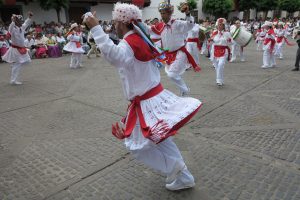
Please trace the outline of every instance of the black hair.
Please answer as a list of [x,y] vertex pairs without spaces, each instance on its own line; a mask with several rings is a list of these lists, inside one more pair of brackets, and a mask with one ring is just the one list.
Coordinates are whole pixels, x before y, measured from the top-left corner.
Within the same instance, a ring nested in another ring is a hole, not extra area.
[[131,30],[135,29],[134,28],[133,24],[131,23],[127,25],[127,28]]

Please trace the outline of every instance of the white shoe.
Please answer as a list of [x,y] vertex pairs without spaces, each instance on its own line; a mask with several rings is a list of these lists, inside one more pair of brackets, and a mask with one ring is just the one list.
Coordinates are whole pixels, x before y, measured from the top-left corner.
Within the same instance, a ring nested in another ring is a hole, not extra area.
[[190,89],[189,87],[187,92],[181,91],[180,95],[183,97],[186,96],[188,96],[189,92],[190,94]]
[[216,86],[223,86],[223,83],[218,83],[219,82],[215,83],[218,85]]
[[22,85],[24,83],[17,81],[10,81],[10,84],[13,85]]
[[191,188],[195,186],[195,182],[193,180],[189,182],[185,183],[180,180],[177,179],[175,180],[171,183],[170,184],[166,184],[166,188],[169,190],[174,191],[178,190]]
[[241,62],[245,62],[245,59],[241,59]]
[[169,184],[173,182],[174,182],[177,177],[186,166],[184,163],[185,162],[179,161],[177,161],[171,174],[168,175],[166,179],[166,183]]
[[270,67],[263,65],[262,64],[261,68],[265,69]]

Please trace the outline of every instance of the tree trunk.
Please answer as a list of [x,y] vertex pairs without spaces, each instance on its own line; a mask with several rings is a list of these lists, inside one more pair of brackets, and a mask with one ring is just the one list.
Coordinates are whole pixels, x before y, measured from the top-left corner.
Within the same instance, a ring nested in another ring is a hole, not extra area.
[[59,24],[61,22],[60,15],[60,9],[56,9],[57,17]]

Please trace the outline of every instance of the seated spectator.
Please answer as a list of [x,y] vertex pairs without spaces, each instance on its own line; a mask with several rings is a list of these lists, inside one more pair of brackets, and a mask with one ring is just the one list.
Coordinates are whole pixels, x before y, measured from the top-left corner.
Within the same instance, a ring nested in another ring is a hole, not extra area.
[[0,35],[0,59],[2,55],[3,56],[9,48],[9,44],[7,40],[6,39],[5,35]]
[[46,44],[47,44],[48,51],[47,52],[48,56],[53,58],[54,56],[54,58],[57,57],[61,57],[62,55],[62,54],[57,43],[55,39],[55,37],[54,37],[50,34],[48,34],[47,37],[48,39]]
[[31,58],[33,57],[36,51],[35,45],[35,41],[32,36],[33,35],[29,34],[26,36],[25,42],[24,40],[25,47],[29,50],[29,54]]
[[57,33],[57,36],[56,34],[55,39],[58,45],[61,52],[62,52],[63,48],[66,43],[66,40],[62,34],[63,33]]
[[47,52],[47,47],[45,43],[45,39],[44,39],[42,34],[40,33],[38,33],[36,37],[35,44],[36,48],[36,52],[35,54],[36,58],[44,58],[48,57]]

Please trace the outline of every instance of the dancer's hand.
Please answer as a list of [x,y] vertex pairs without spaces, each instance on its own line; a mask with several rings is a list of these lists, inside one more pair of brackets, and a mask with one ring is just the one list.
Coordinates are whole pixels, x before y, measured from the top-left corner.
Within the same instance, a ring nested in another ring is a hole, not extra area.
[[124,139],[125,137],[124,132],[126,131],[122,128],[120,128],[118,122],[114,125],[112,125],[112,134],[119,139]]
[[82,16],[83,20],[83,23],[90,29],[91,29],[96,26],[99,25],[99,21],[96,17],[96,12],[95,10],[92,14],[89,12],[85,14]]
[[34,15],[33,14],[30,10],[28,13],[28,18],[30,18]]

